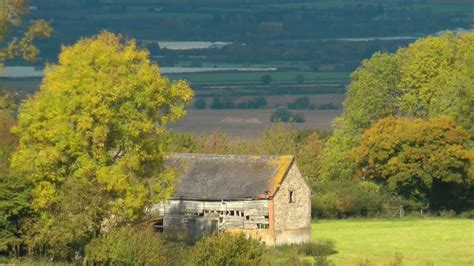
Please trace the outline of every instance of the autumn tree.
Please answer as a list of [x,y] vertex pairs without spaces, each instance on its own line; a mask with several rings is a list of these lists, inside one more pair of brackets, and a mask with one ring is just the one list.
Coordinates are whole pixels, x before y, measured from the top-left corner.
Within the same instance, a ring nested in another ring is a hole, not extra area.
[[17,145],[17,137],[10,131],[15,124],[15,121],[12,112],[14,108],[14,103],[12,93],[0,90],[0,254],[5,253],[18,253],[21,245],[20,236],[20,230],[21,221],[29,212],[29,191],[27,182],[12,176],[9,170],[9,161],[10,157]]
[[26,27],[26,30],[22,36],[18,37],[11,34],[13,31],[23,27],[21,18],[29,13],[29,9],[28,0],[1,0],[0,5],[0,63],[2,63],[6,60],[16,57],[20,57],[31,62],[36,59],[39,53],[38,49],[34,44],[35,39],[49,37],[52,33],[52,29],[46,21],[42,20],[33,21],[31,24]]
[[356,176],[360,179],[372,180],[385,184],[391,190],[408,199],[429,203],[431,208],[438,210],[443,209],[449,209],[462,210],[469,202],[469,196],[473,197],[472,190],[474,183],[474,152],[466,147],[469,135],[466,130],[456,124],[452,118],[443,117],[428,121],[420,119],[388,117],[377,122],[362,135],[360,144],[350,152],[357,168]]
[[[11,133],[11,129],[15,124],[15,114],[19,100],[18,94],[4,88],[0,88],[0,254],[4,254],[13,253],[18,255],[22,247],[21,234],[21,223],[30,213],[29,203],[30,187],[27,181],[11,174],[9,167],[10,157],[17,144],[17,136]],[[32,22],[29,26],[22,25],[22,18],[29,12],[28,0],[0,0],[0,72],[2,68],[4,61],[12,58],[19,57],[29,61],[33,61],[37,58],[39,51],[34,45],[35,39],[49,37],[53,31],[47,22],[41,20]],[[17,35],[18,31],[23,32],[23,35]]]
[[100,233],[101,225],[113,226],[123,221],[133,222],[140,219],[145,207],[153,201],[165,199],[172,194],[174,174],[162,168],[164,152],[162,140],[167,124],[183,117],[185,105],[190,102],[193,94],[186,81],[171,82],[160,75],[159,67],[150,61],[148,51],[138,48],[135,40],[126,41],[110,32],[103,32],[95,37],[82,39],[73,46],[63,47],[57,65],[49,65],[45,70],[45,76],[38,92],[22,105],[19,114],[19,121],[15,131],[19,137],[19,147],[12,159],[12,167],[17,174],[30,182],[33,188],[31,207],[37,215],[30,230],[29,243],[33,251],[44,252],[53,258],[64,258],[81,251],[90,239]]
[[356,168],[352,161],[347,159],[347,152],[358,144],[361,134],[380,119],[390,116],[408,116],[426,119],[431,119],[441,116],[450,116],[469,133],[469,144],[472,148],[474,141],[474,56],[474,33],[449,33],[442,36],[425,38],[417,41],[406,48],[399,49],[395,54],[379,53],[374,54],[371,59],[365,60],[357,70],[351,76],[351,82],[344,105],[344,114],[336,120],[334,134],[329,140],[325,151],[321,173],[322,177],[326,179],[347,179],[352,177]]
[[311,133],[302,143],[298,145],[298,149],[296,155],[297,164],[300,170],[308,180],[313,188],[315,187],[319,178],[319,174],[321,167],[321,155],[324,148],[324,142],[317,133]]

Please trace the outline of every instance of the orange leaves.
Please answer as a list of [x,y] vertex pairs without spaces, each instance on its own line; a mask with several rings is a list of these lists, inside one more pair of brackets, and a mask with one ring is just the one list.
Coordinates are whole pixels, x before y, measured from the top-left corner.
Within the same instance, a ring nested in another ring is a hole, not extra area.
[[451,118],[443,117],[430,121],[421,119],[388,117],[381,120],[365,131],[361,138],[360,144],[350,152],[350,157],[362,171],[357,171],[358,178],[369,178],[386,182],[390,188],[408,197],[422,195],[421,191],[429,192],[435,182],[446,184],[451,183],[469,187],[474,184],[472,176],[473,152],[467,148],[468,134],[463,128],[457,125]]

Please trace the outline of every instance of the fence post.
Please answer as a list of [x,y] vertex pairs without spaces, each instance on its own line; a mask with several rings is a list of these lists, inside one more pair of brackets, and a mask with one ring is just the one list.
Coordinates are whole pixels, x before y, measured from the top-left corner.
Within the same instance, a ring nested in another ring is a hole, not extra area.
[[403,218],[405,214],[405,212],[403,206],[404,205],[400,205],[399,214],[400,218]]

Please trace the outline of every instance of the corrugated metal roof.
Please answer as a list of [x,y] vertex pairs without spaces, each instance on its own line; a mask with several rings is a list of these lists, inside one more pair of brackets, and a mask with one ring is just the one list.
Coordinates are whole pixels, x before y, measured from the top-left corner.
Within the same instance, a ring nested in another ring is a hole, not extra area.
[[173,198],[177,198],[203,200],[227,200],[263,198],[267,196],[272,196],[286,175],[294,160],[294,156],[254,156],[232,155],[198,154],[177,153],[167,156],[167,165],[175,169],[178,173],[175,191]]

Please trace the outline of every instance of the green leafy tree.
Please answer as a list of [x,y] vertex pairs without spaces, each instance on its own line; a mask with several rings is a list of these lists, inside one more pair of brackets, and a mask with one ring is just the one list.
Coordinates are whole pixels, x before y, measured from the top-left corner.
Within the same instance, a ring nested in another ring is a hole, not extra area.
[[297,163],[298,167],[303,174],[309,181],[312,187],[316,187],[316,183],[319,178],[319,174],[321,166],[321,154],[324,148],[324,142],[320,138],[319,134],[313,133],[305,139],[303,143],[299,144],[296,154]]
[[389,189],[408,199],[414,199],[420,202],[427,202],[435,209],[451,209],[460,210],[466,206],[472,196],[470,192],[474,184],[474,152],[466,147],[469,135],[466,130],[459,126],[450,118],[440,118],[430,121],[419,119],[388,117],[377,122],[362,135],[360,144],[352,152],[352,157],[357,165],[357,176],[361,179],[369,179],[386,184]]
[[172,193],[174,173],[162,169],[164,143],[162,138],[167,124],[183,117],[185,104],[190,102],[193,94],[186,81],[172,83],[160,75],[159,68],[150,61],[148,52],[137,47],[135,41],[124,41],[119,37],[107,31],[95,37],[83,39],[73,46],[63,47],[58,64],[48,66],[40,90],[21,106],[18,125],[15,130],[19,137],[19,147],[12,158],[12,167],[17,174],[30,182],[33,188],[31,207],[37,215],[29,237],[31,247],[54,258],[66,257],[81,249],[90,239],[98,234],[105,223],[112,226],[123,221],[134,221],[140,219],[146,205],[155,200],[165,199]]
[[395,54],[377,53],[369,60],[365,60],[362,64],[352,75],[352,79],[344,105],[344,114],[336,120],[334,134],[328,142],[321,174],[325,179],[352,178],[356,166],[347,157],[347,152],[358,144],[361,134],[369,127],[382,118],[390,116],[409,116],[430,119],[446,115],[452,117],[469,132],[470,146],[472,146],[474,134],[474,84],[474,33],[449,34],[437,37],[428,37],[417,41],[407,48],[399,49]]

